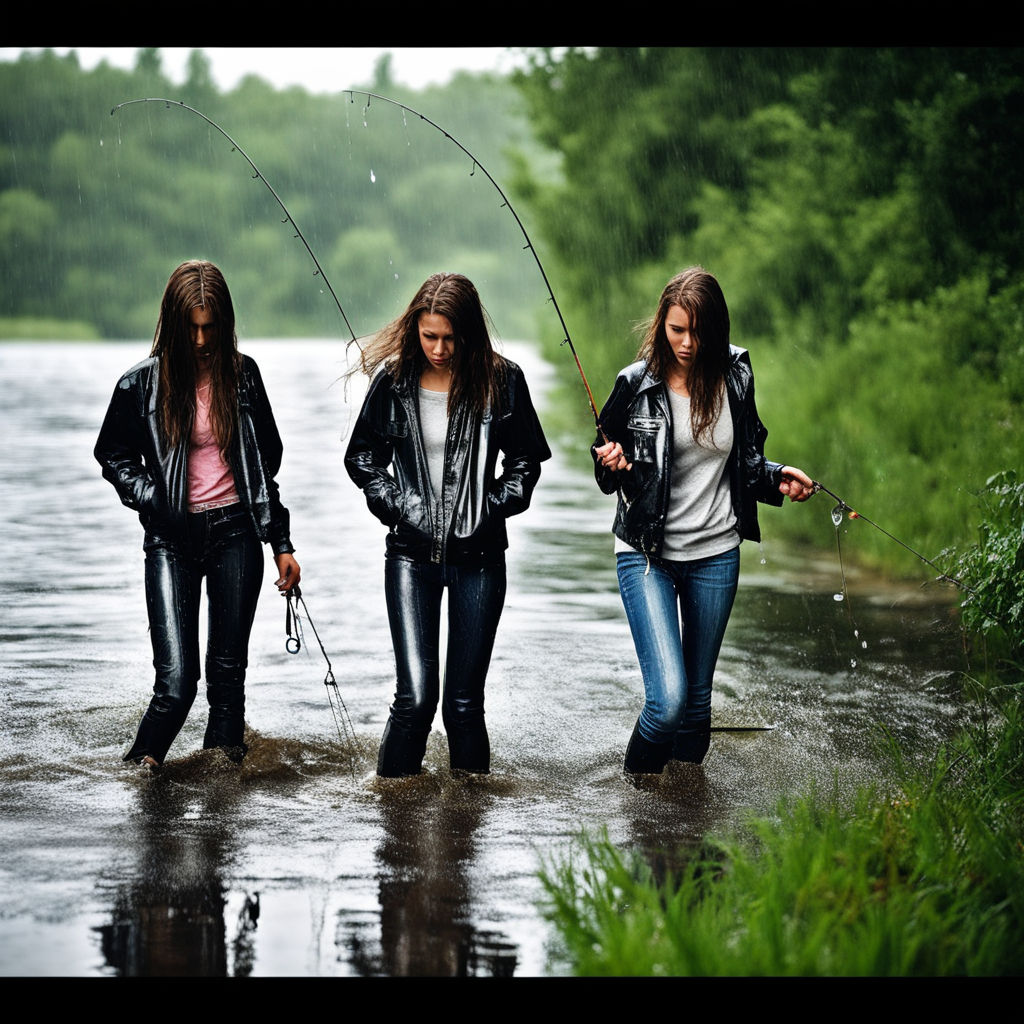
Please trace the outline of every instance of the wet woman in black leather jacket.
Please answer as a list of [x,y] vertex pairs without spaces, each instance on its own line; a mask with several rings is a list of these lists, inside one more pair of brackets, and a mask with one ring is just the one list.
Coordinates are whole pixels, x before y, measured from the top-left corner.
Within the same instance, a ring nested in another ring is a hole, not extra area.
[[289,591],[301,578],[289,536],[289,515],[280,502],[275,477],[281,462],[282,446],[257,363],[238,352],[233,305],[224,277],[212,262],[189,260],[176,267],[165,288],[151,356],[125,373],[116,386],[94,450],[105,478],[113,484],[123,504],[137,512],[145,530],[145,584],[156,675],[153,697],[124,760],[153,766],[161,764],[186,719],[196,695],[200,675],[199,608],[202,579],[206,576],[209,620],[206,669],[209,716],[203,747],[222,748],[233,761],[244,757],[244,686],[249,638],[263,574],[262,542],[271,545],[279,575],[277,589]]
[[674,276],[663,291],[656,314],[647,325],[638,361],[621,371],[599,419],[604,433],[592,447],[597,481],[603,492],[619,494],[614,531],[619,585],[643,676],[645,701],[627,749],[624,768],[629,775],[659,774],[670,759],[700,764],[709,748],[712,678],[736,591],[741,540],[760,540],[756,503],[781,505],[785,497],[802,502],[813,494],[813,482],[802,470],[767,460],[763,451],[767,433],[756,412],[752,369],[747,352],[729,344],[729,314],[718,280],[698,266]]
[[424,283],[402,316],[383,329],[361,354],[361,369],[373,377],[344,458],[348,474],[364,492],[369,509],[386,526],[385,591],[397,670],[396,694],[380,747],[377,772],[386,778],[419,774],[440,693],[439,635],[442,597],[448,589],[448,637],[442,708],[452,770],[487,774],[491,753],[484,717],[484,685],[505,593],[506,517],[525,511],[549,451],[520,367],[494,352],[480,299],[473,284],[460,274],[434,274]]

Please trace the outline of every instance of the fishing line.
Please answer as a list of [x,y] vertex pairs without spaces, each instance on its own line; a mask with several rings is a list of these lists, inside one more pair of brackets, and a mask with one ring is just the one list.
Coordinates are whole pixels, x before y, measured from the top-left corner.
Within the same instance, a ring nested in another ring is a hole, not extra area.
[[355,775],[354,753],[355,747],[355,732],[346,706],[335,678],[330,659],[316,629],[298,584],[284,594],[286,601],[285,629],[287,637],[285,646],[288,653],[297,654],[301,650],[304,638],[302,623],[299,611],[300,604],[317,641],[327,665],[327,671],[323,681],[334,718],[341,744],[349,750],[351,772]]
[[949,582],[971,594],[977,597],[977,591],[961,580],[945,572],[931,560],[901,540],[861,513],[853,509],[850,505],[837,495],[819,482],[812,480],[813,492],[823,491],[838,502],[831,512],[833,524],[838,528],[844,516],[853,519],[860,519],[877,530],[885,536],[896,543],[928,565],[938,573],[937,582]]
[[[931,560],[886,530],[869,518],[851,507],[845,500],[817,481],[812,481],[813,493],[823,491],[837,502],[830,514],[836,532],[837,550],[841,575],[842,593],[835,595],[837,601],[842,600],[845,605],[853,633],[863,649],[868,647],[867,641],[861,638],[858,627],[853,615],[849,597],[842,552],[840,528],[844,519],[861,520],[874,528],[928,565],[938,573],[937,582],[948,582],[975,596],[977,592],[967,584],[945,572]],[[851,667],[856,668],[856,660],[851,658]]]
[[356,343],[356,335],[334,290],[323,269],[301,230],[274,188],[259,170],[245,151],[222,127],[202,112],[182,102],[163,98],[141,98],[123,102],[112,108],[111,115],[117,114],[122,108],[139,103],[163,103],[166,109],[177,107],[196,115],[221,134],[230,144],[233,150],[241,154],[253,171],[252,178],[261,180],[282,210],[286,219],[281,223],[289,223],[295,232],[295,237],[301,241],[316,268],[314,276],[319,276],[327,287],[351,336],[351,341]]
[[606,442],[608,441],[600,422],[593,394],[569,331],[539,256],[517,212],[496,180],[474,154],[449,132],[427,116],[403,103],[379,94],[362,90],[345,89],[353,104],[355,95],[364,96],[368,99],[363,110],[364,122],[372,100],[376,99],[399,108],[405,112],[419,118],[437,130],[462,151],[472,162],[471,177],[479,169],[495,189],[502,200],[501,206],[508,209],[515,221],[526,243],[523,248],[531,252],[562,328],[563,338],[561,345],[568,345],[585,388],[596,427]]

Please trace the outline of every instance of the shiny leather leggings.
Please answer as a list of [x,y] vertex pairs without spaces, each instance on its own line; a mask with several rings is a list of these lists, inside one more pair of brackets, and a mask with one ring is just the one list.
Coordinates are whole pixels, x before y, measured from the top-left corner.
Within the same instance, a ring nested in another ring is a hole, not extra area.
[[196,696],[200,674],[199,611],[202,578],[206,577],[208,616],[206,675],[209,716],[203,748],[222,747],[237,761],[244,755],[244,682],[247,665],[248,643],[265,566],[262,549],[247,511],[241,503],[190,515],[187,541],[169,541],[148,533],[146,538],[145,583],[155,671],[154,694],[125,760],[137,760],[148,754],[160,764],[185,721]]
[[440,622],[443,593],[448,589],[448,641],[442,707],[442,716],[448,740],[451,769],[482,773],[489,772],[490,747],[484,717],[484,685],[505,596],[506,580],[504,561],[474,566],[451,566],[388,557],[385,564],[385,592],[396,662],[397,689],[379,752],[377,773],[388,778],[420,773],[427,740],[439,698]]

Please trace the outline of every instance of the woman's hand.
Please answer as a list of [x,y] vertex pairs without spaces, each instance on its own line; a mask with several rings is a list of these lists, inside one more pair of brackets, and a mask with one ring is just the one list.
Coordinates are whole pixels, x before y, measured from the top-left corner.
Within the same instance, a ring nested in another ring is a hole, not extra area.
[[593,446],[592,451],[595,458],[605,469],[615,472],[632,469],[632,463],[628,462],[621,446],[618,442],[608,442],[601,446]]
[[301,575],[300,566],[292,554],[288,553],[281,553],[274,556],[280,577],[274,582],[279,591],[283,593],[290,591],[299,583]]
[[791,501],[796,502],[805,501],[815,493],[813,481],[801,470],[795,467],[785,466],[781,469],[782,479],[778,488],[783,495],[788,495]]

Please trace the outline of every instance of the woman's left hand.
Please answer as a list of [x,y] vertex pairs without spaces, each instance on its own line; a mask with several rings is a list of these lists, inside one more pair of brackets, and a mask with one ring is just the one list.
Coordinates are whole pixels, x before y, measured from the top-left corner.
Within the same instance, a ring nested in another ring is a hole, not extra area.
[[800,469],[790,466],[784,466],[781,471],[783,477],[778,488],[783,495],[788,495],[792,502],[802,502],[811,497],[815,492],[813,481]]
[[292,554],[288,553],[281,553],[274,556],[279,574],[275,584],[280,592],[284,593],[290,591],[299,583],[301,575],[300,566]]

